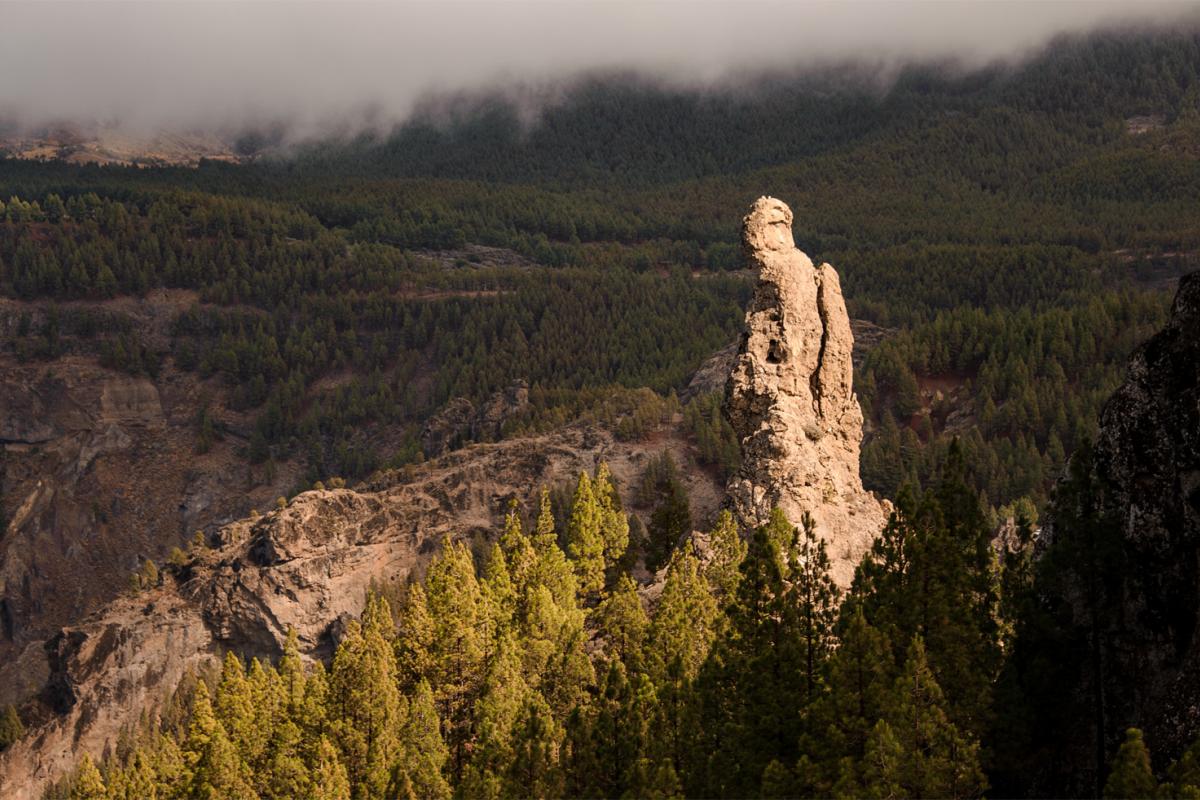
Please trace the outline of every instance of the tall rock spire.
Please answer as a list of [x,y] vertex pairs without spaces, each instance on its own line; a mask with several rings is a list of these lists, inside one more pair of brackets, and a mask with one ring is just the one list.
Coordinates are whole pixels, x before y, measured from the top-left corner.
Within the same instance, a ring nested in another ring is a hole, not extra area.
[[817,266],[793,244],[791,210],[776,198],[760,197],[743,221],[742,239],[748,263],[760,273],[746,321],[746,329],[726,389],[725,412],[742,445],[742,465],[727,486],[730,507],[746,527],[766,523],[774,506],[782,509],[795,524],[806,510],[816,520],[818,533],[827,543],[834,578],[842,587],[850,584],[855,566],[885,524],[888,508],[863,488],[858,470],[863,417],[852,387],[852,334],[836,271],[828,264]]

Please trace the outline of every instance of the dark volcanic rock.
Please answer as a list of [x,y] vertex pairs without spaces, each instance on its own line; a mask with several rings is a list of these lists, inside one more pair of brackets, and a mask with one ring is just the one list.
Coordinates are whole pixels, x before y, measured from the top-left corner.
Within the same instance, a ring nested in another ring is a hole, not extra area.
[[1095,451],[1095,472],[1105,491],[1105,504],[1119,525],[1129,569],[1124,580],[1125,646],[1133,673],[1141,675],[1145,684],[1131,701],[1132,723],[1145,727],[1150,744],[1162,754],[1177,753],[1200,734],[1200,568],[1200,272],[1182,278],[1167,327],[1143,345],[1131,358],[1127,381],[1104,406]]
[[1200,504],[1200,273],[1182,279],[1168,325],[1131,355],[1126,381],[1104,405],[1096,445],[1078,451],[1056,493],[1049,520],[1038,543],[1040,561],[1035,586],[1041,615],[1022,631],[1011,668],[1028,691],[1032,726],[1025,734],[1039,751],[1037,768],[1012,765],[1014,785],[1029,783],[1036,796],[1097,793],[1127,727],[1141,727],[1159,773],[1200,735]]

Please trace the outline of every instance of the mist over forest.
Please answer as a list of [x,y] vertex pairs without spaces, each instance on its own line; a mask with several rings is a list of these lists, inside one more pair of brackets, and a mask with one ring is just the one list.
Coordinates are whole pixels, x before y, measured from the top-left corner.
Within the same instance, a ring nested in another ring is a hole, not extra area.
[[1112,2],[492,2],[465,3],[124,2],[0,3],[0,797],[21,800],[362,800],[538,797],[1200,797],[1200,5]]
[[958,71],[1024,61],[1059,36],[1099,30],[1169,28],[1196,15],[1190,6],[1171,2],[1124,3],[1113,1],[1022,3],[1018,11],[1000,2],[704,3],[685,6],[667,2],[425,2],[328,4],[283,2],[68,2],[7,2],[0,37],[0,75],[21,77],[0,82],[0,120],[23,129],[59,124],[106,124],[133,130],[202,130],[233,134],[248,128],[276,127],[296,139],[385,131],[414,114],[456,105],[454,98],[499,95],[510,99],[529,119],[585,75],[625,73],[675,89],[713,88],[737,93],[768,73],[788,77],[816,70],[818,91],[857,73],[883,88],[906,63],[933,63]]

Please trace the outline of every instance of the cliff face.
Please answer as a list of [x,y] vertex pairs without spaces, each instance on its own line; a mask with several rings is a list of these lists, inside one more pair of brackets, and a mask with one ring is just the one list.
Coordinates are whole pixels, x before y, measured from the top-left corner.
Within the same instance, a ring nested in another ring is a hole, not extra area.
[[[219,546],[193,559],[177,576],[166,576],[162,587],[131,597],[118,598],[85,622],[63,629],[37,649],[45,678],[38,701],[21,709],[30,732],[0,757],[0,797],[34,800],[48,783],[69,771],[84,751],[98,757],[116,742],[122,727],[134,723],[143,711],[151,713],[187,671],[208,663],[230,649],[248,656],[279,657],[289,628],[296,629],[305,656],[329,657],[347,621],[360,612],[369,587],[396,586],[425,564],[447,534],[477,542],[499,530],[509,499],[516,497],[532,510],[540,486],[565,484],[605,459],[619,487],[635,487],[649,460],[665,449],[682,465],[693,460],[690,446],[678,431],[664,430],[647,442],[622,443],[600,428],[573,427],[545,436],[470,446],[418,467],[381,475],[358,490],[309,491],[296,497],[286,508],[224,526],[218,533]],[[684,472],[696,520],[714,516],[721,491],[701,469]]]
[[1113,698],[1119,704],[1114,713],[1128,713],[1129,723],[1145,727],[1150,744],[1162,754],[1176,753],[1200,735],[1200,272],[1182,278],[1167,327],[1140,347],[1131,358],[1127,380],[1103,408],[1094,456],[1094,469],[1103,493],[1104,506],[1119,528],[1124,561],[1119,644],[1113,653],[1123,674],[1138,676],[1139,685],[1127,698]]
[[202,455],[196,453],[195,419],[202,390],[195,377],[166,367],[155,379],[132,376],[98,366],[92,359],[71,354],[49,362],[20,364],[0,356],[0,465],[5,513],[0,536],[0,704],[20,701],[45,672],[39,668],[41,641],[61,626],[82,618],[124,589],[129,575],[147,558],[162,562],[172,546],[184,544],[196,529],[211,529],[246,513],[251,506],[267,507],[295,477],[285,465],[270,482],[251,480],[247,465],[236,456],[237,438],[230,435]]
[[[155,377],[133,376],[99,366],[93,357],[67,353],[52,360],[20,363],[7,354],[0,354],[0,480],[5,514],[0,531],[0,704],[22,701],[45,676],[40,642],[60,627],[93,612],[126,587],[128,576],[147,558],[162,563],[172,546],[184,544],[196,529],[211,530],[246,513],[252,507],[266,508],[296,480],[295,467],[283,464],[269,481],[251,474],[252,469],[235,453],[245,440],[236,433],[246,422],[233,413],[222,414],[231,430],[205,454],[196,453],[196,419],[204,397],[211,397],[213,412],[221,412],[221,391],[167,365]],[[0,331],[13,318],[0,309]],[[147,300],[147,314],[154,313],[155,300]]]
[[863,488],[858,471],[863,417],[852,387],[853,336],[836,272],[828,263],[817,266],[793,244],[791,210],[778,199],[760,197],[743,221],[742,239],[749,265],[758,270],[758,283],[746,320],[746,329],[726,387],[725,411],[742,447],[742,465],[727,486],[730,505],[745,526],[765,524],[773,507],[779,507],[796,523],[805,511],[811,514],[828,546],[835,581],[848,586],[855,566],[886,522],[887,508]]
[[1037,545],[1038,560],[1028,624],[1019,626],[1007,677],[1023,687],[1029,717],[1023,735],[1031,744],[1003,777],[1017,791],[1039,796],[1087,796],[1099,793],[1127,727],[1141,728],[1160,774],[1200,733],[1200,273],[1182,278],[1167,327],[1137,348],[1130,359],[1126,379],[1103,407],[1095,444],[1077,451],[1057,489]]

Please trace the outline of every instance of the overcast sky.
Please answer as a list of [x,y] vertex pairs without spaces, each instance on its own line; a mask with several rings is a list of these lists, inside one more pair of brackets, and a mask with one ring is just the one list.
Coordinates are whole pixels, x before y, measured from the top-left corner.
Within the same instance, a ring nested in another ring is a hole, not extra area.
[[384,123],[402,118],[423,94],[515,84],[550,84],[588,70],[635,69],[681,83],[706,84],[735,72],[832,60],[861,59],[874,63],[919,58],[957,58],[971,63],[1020,57],[1058,33],[1126,23],[1166,24],[1192,13],[1196,6],[1147,0],[986,2],[982,0],[795,2],[713,0],[709,2],[637,2],[633,0],[533,2],[510,0],[369,3],[230,0],[226,2],[69,2],[0,2],[0,116],[32,124],[58,120],[120,119],[127,123],[210,128],[283,118],[309,127],[360,119],[368,107]]

